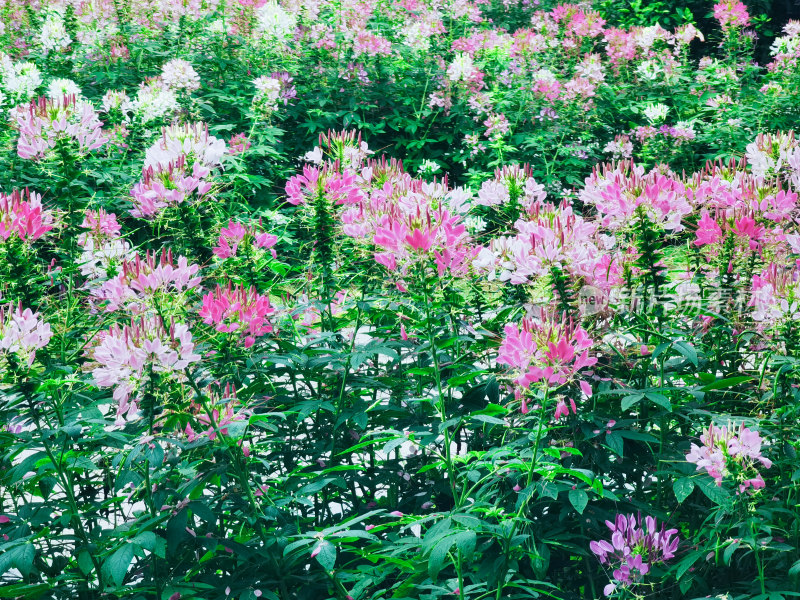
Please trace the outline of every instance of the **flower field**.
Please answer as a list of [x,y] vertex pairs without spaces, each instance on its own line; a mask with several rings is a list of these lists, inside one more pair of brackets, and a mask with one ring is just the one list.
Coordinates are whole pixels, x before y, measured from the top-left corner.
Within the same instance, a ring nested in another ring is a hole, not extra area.
[[754,2],[559,2],[524,0],[0,0],[0,598],[174,600],[680,599],[781,600],[800,597],[800,141],[800,24]]

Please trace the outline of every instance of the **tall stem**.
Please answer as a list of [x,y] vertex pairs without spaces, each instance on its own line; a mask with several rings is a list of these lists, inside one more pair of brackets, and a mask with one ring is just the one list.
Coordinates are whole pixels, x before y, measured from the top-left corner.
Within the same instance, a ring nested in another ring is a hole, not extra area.
[[434,367],[434,376],[438,397],[435,405],[442,423],[442,431],[444,438],[444,450],[443,455],[448,473],[454,504],[457,503],[455,473],[452,462],[451,451],[451,438],[449,428],[446,424],[447,419],[446,410],[446,402],[442,387],[440,367],[433,329],[433,321],[431,311],[431,298],[427,274],[422,270],[422,276],[424,287],[426,314],[426,332]]

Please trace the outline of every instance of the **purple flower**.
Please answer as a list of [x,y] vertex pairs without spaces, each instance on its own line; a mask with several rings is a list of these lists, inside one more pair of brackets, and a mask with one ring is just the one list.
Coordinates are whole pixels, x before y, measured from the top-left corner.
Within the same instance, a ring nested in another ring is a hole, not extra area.
[[664,525],[659,528],[655,518],[646,516],[643,524],[641,516],[619,514],[614,522],[605,521],[611,532],[611,542],[604,540],[590,542],[590,550],[597,556],[600,563],[613,568],[613,581],[603,588],[605,595],[609,596],[619,587],[628,587],[641,583],[653,564],[664,562],[674,557],[679,541],[676,529],[666,529]]

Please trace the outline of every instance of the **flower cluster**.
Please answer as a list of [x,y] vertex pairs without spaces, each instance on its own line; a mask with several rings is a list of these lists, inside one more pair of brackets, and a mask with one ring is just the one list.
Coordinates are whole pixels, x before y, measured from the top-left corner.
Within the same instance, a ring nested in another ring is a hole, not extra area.
[[25,61],[14,62],[7,54],[0,52],[0,104],[7,102],[12,105],[29,102],[42,82],[41,74],[38,68],[34,63]]
[[179,106],[175,91],[165,83],[161,77],[144,80],[140,85],[135,98],[131,103],[131,107],[141,122],[145,124],[167,118],[171,114],[178,110]]
[[655,170],[645,174],[643,168],[626,161],[621,163],[596,169],[586,181],[586,185],[580,193],[581,200],[588,205],[593,205],[601,217],[600,224],[610,230],[618,230],[629,226],[635,221],[634,217],[637,213],[645,218],[651,223],[669,231],[676,232],[683,229],[682,219],[693,211],[688,199],[684,183],[672,176],[663,174]]
[[240,246],[244,245],[247,246],[251,244],[253,248],[269,250],[273,258],[277,257],[274,247],[278,240],[277,236],[262,231],[258,231],[255,226],[248,227],[241,223],[230,220],[228,226],[221,229],[217,244],[212,251],[216,256],[222,259],[230,258],[236,256]]
[[88,351],[92,376],[96,385],[101,388],[114,387],[113,398],[117,403],[117,416],[115,424],[121,426],[137,417],[139,406],[146,392],[155,393],[155,389],[147,389],[148,383],[157,384],[157,380],[182,382],[185,378],[183,371],[190,365],[200,361],[200,356],[194,352],[195,347],[190,330],[185,324],[172,322],[167,329],[160,317],[141,317],[122,328],[116,325],[97,335]]
[[12,236],[28,243],[35,241],[54,228],[54,219],[51,212],[43,208],[40,195],[25,188],[24,192],[15,190],[9,195],[0,193],[0,240],[6,241]]
[[91,293],[95,302],[102,303],[106,312],[122,311],[138,314],[154,308],[152,301],[160,299],[165,303],[172,302],[181,302],[179,294],[199,286],[200,278],[196,276],[199,270],[198,264],[189,264],[186,257],[180,255],[176,263],[171,252],[164,250],[160,254],[147,252],[144,258],[136,255],[134,259],[122,261],[119,274],[105,282],[98,289],[93,289]]
[[660,529],[655,518],[647,516],[642,523],[641,516],[619,514],[614,522],[605,521],[612,534],[610,542],[606,540],[594,541],[590,542],[590,550],[597,556],[600,563],[613,569],[613,581],[604,587],[605,596],[610,596],[619,588],[631,588],[642,582],[644,578],[650,571],[651,566],[665,562],[674,557],[679,543],[678,529],[666,529],[662,523]]
[[746,6],[739,0],[720,0],[714,7],[713,11],[714,17],[720,24],[723,30],[727,32],[732,29],[747,27],[750,23],[750,16]]
[[758,432],[750,430],[742,424],[738,428],[712,425],[700,436],[701,446],[692,443],[690,452],[686,457],[688,462],[696,464],[698,472],[704,470],[713,477],[717,485],[721,486],[724,479],[731,478],[738,485],[737,493],[741,493],[751,487],[755,490],[765,487],[765,482],[756,467],[758,462],[766,468],[771,468],[772,462],[761,453],[762,439]]
[[[50,325],[41,320],[39,314],[32,312],[29,308],[23,309],[21,305],[7,304],[9,305],[0,305],[0,358],[15,367],[30,368],[34,363],[36,351],[47,346],[53,334]],[[0,373],[2,373],[4,365],[0,364]]]
[[536,182],[532,176],[529,166],[514,165],[505,167],[496,171],[494,179],[484,181],[478,193],[478,197],[474,204],[482,206],[512,208],[518,209],[517,214],[512,215],[512,220],[521,214],[531,216],[537,213],[542,206],[547,197],[544,186]]
[[147,219],[153,219],[159,216],[164,209],[186,202],[194,195],[197,200],[201,200],[212,187],[212,183],[207,179],[211,173],[210,169],[197,162],[188,170],[185,156],[181,156],[173,162],[168,163],[166,167],[159,165],[144,168],[141,180],[133,186],[130,193],[132,198],[133,208],[129,211],[132,217]]
[[218,432],[224,436],[229,436],[229,426],[238,421],[246,421],[252,412],[246,409],[239,409],[239,402],[236,397],[236,392],[227,385],[222,395],[213,386],[209,386],[208,393],[210,400],[210,414],[205,411],[203,406],[193,401],[189,407],[189,413],[194,414],[198,423],[207,429],[197,433],[189,422],[186,425],[183,432],[190,443],[205,438],[212,442],[217,438]]
[[230,284],[224,288],[218,285],[215,290],[204,295],[199,315],[207,325],[213,325],[217,331],[227,333],[236,333],[244,339],[244,348],[249,348],[255,343],[255,339],[273,331],[272,325],[267,318],[275,312],[268,298],[257,293],[254,288],[246,289],[238,285],[233,288]]
[[[510,375],[514,384],[518,386],[517,397],[522,395],[521,390],[528,390],[532,384],[540,382],[549,387],[559,387],[574,379],[580,370],[597,364],[597,358],[588,354],[594,343],[582,327],[562,314],[560,320],[554,318],[536,319],[528,317],[522,319],[521,327],[515,323],[505,325],[505,335],[499,350],[497,362],[512,368]],[[592,395],[591,387],[584,381],[579,381],[580,389],[588,396]],[[527,412],[527,401],[523,396],[522,405],[523,413]],[[563,413],[563,409],[559,404],[557,417]]]
[[73,151],[83,155],[101,147],[108,142],[97,113],[91,104],[72,96],[66,96],[55,100],[41,97],[24,107],[19,107],[11,113],[20,133],[17,148],[18,155],[25,159],[42,159],[49,155],[61,139],[70,143]]
[[285,10],[279,3],[274,0],[270,0],[258,8],[256,12],[256,28],[265,41],[282,43],[286,42],[287,37],[293,33],[297,22],[297,19],[295,15]]
[[47,13],[42,24],[42,28],[37,39],[38,42],[46,53],[53,51],[60,51],[68,47],[72,41],[66,30],[63,15],[57,11],[52,11]]
[[198,74],[190,63],[182,59],[173,59],[163,65],[162,69],[161,78],[168,87],[174,90],[185,90],[189,92],[199,89],[200,85],[200,79]]
[[120,236],[121,227],[114,213],[108,213],[102,208],[98,210],[87,210],[80,226],[87,230],[79,235],[77,240],[78,246],[82,248],[82,253],[78,261],[80,265],[81,274],[87,277],[86,287],[95,287],[100,285],[109,278],[116,276],[124,261],[134,260],[135,256],[129,243]]
[[208,126],[204,123],[194,123],[178,124],[162,129],[162,135],[146,150],[144,168],[167,169],[170,164],[174,164],[183,157],[188,165],[198,164],[208,168],[219,166],[227,150],[225,141],[209,134]]

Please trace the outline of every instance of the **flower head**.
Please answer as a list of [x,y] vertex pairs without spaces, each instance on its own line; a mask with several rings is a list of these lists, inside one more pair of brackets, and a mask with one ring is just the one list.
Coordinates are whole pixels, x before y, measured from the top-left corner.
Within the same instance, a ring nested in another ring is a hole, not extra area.
[[652,565],[663,563],[674,557],[679,543],[678,529],[666,529],[663,524],[659,527],[655,518],[648,516],[642,521],[641,515],[636,516],[619,514],[613,522],[605,521],[611,532],[611,540],[591,541],[590,549],[597,557],[601,564],[606,565],[613,569],[613,581],[603,589],[609,597],[617,587],[630,588],[642,583]]

